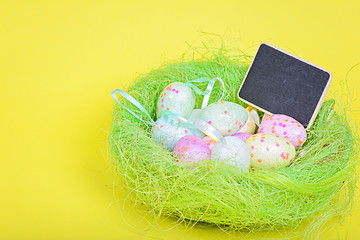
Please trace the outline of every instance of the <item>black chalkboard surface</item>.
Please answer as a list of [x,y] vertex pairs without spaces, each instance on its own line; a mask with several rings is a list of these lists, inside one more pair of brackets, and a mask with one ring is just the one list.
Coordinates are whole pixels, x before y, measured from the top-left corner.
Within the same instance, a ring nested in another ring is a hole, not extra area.
[[331,74],[326,70],[307,61],[267,43],[262,43],[259,48],[256,54],[238,93],[238,97],[243,101],[252,106],[268,114],[282,114],[290,116],[298,121],[307,128],[311,126],[321,106],[331,82]]

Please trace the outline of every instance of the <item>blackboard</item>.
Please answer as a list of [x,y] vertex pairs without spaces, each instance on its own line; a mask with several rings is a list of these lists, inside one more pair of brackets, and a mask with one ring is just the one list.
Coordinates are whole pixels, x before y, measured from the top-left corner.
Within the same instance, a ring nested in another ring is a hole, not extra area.
[[326,70],[294,55],[267,43],[262,43],[259,48],[251,64],[240,88],[238,94],[239,99],[246,103],[268,114],[282,114],[290,116],[298,121],[307,128],[311,126],[321,106],[331,82],[332,75]]

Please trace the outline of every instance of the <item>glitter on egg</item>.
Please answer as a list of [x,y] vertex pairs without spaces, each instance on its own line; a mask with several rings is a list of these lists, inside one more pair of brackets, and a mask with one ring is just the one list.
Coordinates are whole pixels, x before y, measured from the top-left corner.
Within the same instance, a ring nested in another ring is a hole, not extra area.
[[189,135],[181,138],[176,143],[173,151],[178,163],[182,164],[180,165],[185,165],[199,163],[201,162],[210,160],[210,149],[206,143],[200,138],[196,136]]
[[247,146],[243,141],[236,137],[232,136],[226,136],[223,140],[216,142],[211,152],[211,161],[217,161],[226,163],[236,167],[241,171],[246,172],[249,170],[250,160],[250,155],[249,150]]
[[192,89],[183,83],[179,82],[174,82],[166,87],[162,92],[157,101],[157,107],[159,107],[158,114],[157,112],[158,117],[162,117],[165,110],[168,110],[179,115],[180,116],[185,118],[189,117],[194,108],[195,104],[195,95]]
[[164,146],[168,150],[172,151],[177,141],[182,137],[188,135],[193,135],[192,129],[188,129],[182,126],[184,125],[180,123],[173,125],[168,122],[163,118],[159,118],[152,127],[151,132],[152,139]]
[[288,116],[279,114],[276,114],[269,117],[261,123],[259,129],[259,133],[271,133],[279,135],[285,138],[290,141],[296,148],[300,147],[306,140],[307,136],[305,128],[296,120]]
[[[256,169],[273,169],[281,167],[285,167],[289,165],[295,157],[295,147],[288,141],[284,138],[280,136],[272,134],[266,133],[264,134],[256,134],[250,137],[245,142],[248,147],[250,152],[250,156],[251,166]],[[259,135],[262,138],[258,138]],[[261,159],[261,161],[258,160]]]
[[240,105],[235,103],[222,101],[218,104],[219,102],[214,103],[209,105],[201,111],[200,119],[210,124],[218,131],[224,136],[230,136],[238,132],[244,124],[248,118],[248,114],[246,110]]

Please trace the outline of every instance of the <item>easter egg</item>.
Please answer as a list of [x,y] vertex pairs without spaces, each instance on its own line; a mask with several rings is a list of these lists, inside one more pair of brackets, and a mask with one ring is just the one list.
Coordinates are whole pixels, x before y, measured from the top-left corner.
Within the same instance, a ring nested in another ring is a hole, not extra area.
[[296,120],[291,117],[284,115],[279,114],[275,114],[268,117],[262,121],[259,127],[259,133],[269,133],[276,134],[285,138],[290,141],[296,148],[300,147],[307,139],[307,134],[305,128]]
[[247,111],[243,107],[238,104],[230,102],[220,101],[222,102],[216,102],[207,106],[207,107],[203,109],[200,115],[200,119],[208,123],[224,136],[230,136],[234,134],[239,131],[246,121],[248,117]]
[[248,114],[248,118],[244,124],[238,132],[241,133],[247,133],[254,134],[255,132],[256,124],[254,120],[249,116],[249,111],[246,110]]
[[154,140],[169,150],[172,151],[177,141],[184,136],[189,135],[193,135],[193,134],[192,130],[187,128],[183,127],[181,123],[174,124],[171,124],[163,118],[159,118],[152,127],[151,131],[151,135]]
[[295,148],[292,143],[288,140],[278,135],[266,133],[262,133],[253,135],[247,139],[245,143],[249,147],[250,155],[251,167],[258,169],[272,169],[280,167],[286,167],[292,162],[295,157]]
[[248,133],[241,133],[239,132],[233,135],[234,136],[240,139],[245,142],[251,135],[252,137],[252,134]]
[[224,139],[216,142],[211,152],[211,160],[223,162],[234,166],[238,168],[244,172],[248,171],[250,163],[250,157],[249,150],[247,146],[243,141],[236,137],[232,136],[225,136]]
[[158,118],[162,117],[165,110],[167,110],[177,114],[182,117],[186,118],[190,115],[194,108],[195,104],[195,95],[192,89],[183,83],[179,82],[175,82],[168,85],[161,93],[158,99],[157,103],[157,107],[156,111]]
[[210,150],[206,143],[200,138],[196,136],[188,135],[179,139],[175,145],[174,150],[174,154],[177,162],[181,163],[182,165],[195,164],[204,161],[210,160]]
[[216,141],[208,136],[206,136],[203,138],[202,139],[210,149],[211,150],[213,149],[214,145],[216,142]]

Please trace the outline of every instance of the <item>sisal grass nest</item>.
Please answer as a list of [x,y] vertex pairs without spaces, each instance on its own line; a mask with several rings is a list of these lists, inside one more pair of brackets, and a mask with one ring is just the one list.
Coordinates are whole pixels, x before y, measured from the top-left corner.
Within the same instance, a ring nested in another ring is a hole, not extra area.
[[[156,216],[164,216],[175,217],[181,221],[196,223],[206,223],[200,225],[217,226],[228,231],[247,231],[253,233],[261,231],[277,231],[296,228],[303,221],[311,221],[307,230],[309,236],[325,222],[331,218],[349,212],[353,202],[357,177],[355,167],[359,161],[358,150],[358,138],[350,126],[341,106],[336,111],[337,102],[331,99],[325,101],[312,127],[307,130],[308,138],[304,145],[296,151],[296,158],[289,167],[273,170],[255,170],[244,173],[228,166],[205,162],[192,169],[176,165],[173,160],[173,155],[151,139],[150,134],[151,126],[140,121],[118,104],[114,104],[109,146],[118,172],[124,180],[126,187],[133,195],[137,202],[143,204]],[[204,77],[212,78],[221,77],[225,83],[225,91],[224,100],[234,102],[246,107],[247,105],[237,98],[237,92],[249,66],[249,58],[245,55],[232,55],[224,49],[210,50],[199,58],[183,59],[179,62],[168,64],[138,77],[126,91],[142,104],[154,120],[156,119],[156,101],[161,91],[172,82],[184,82]],[[146,115],[124,99],[119,99],[122,104],[146,120]],[[215,85],[209,104],[220,98],[222,91],[220,85]],[[200,108],[202,97],[197,95],[196,108]]]

